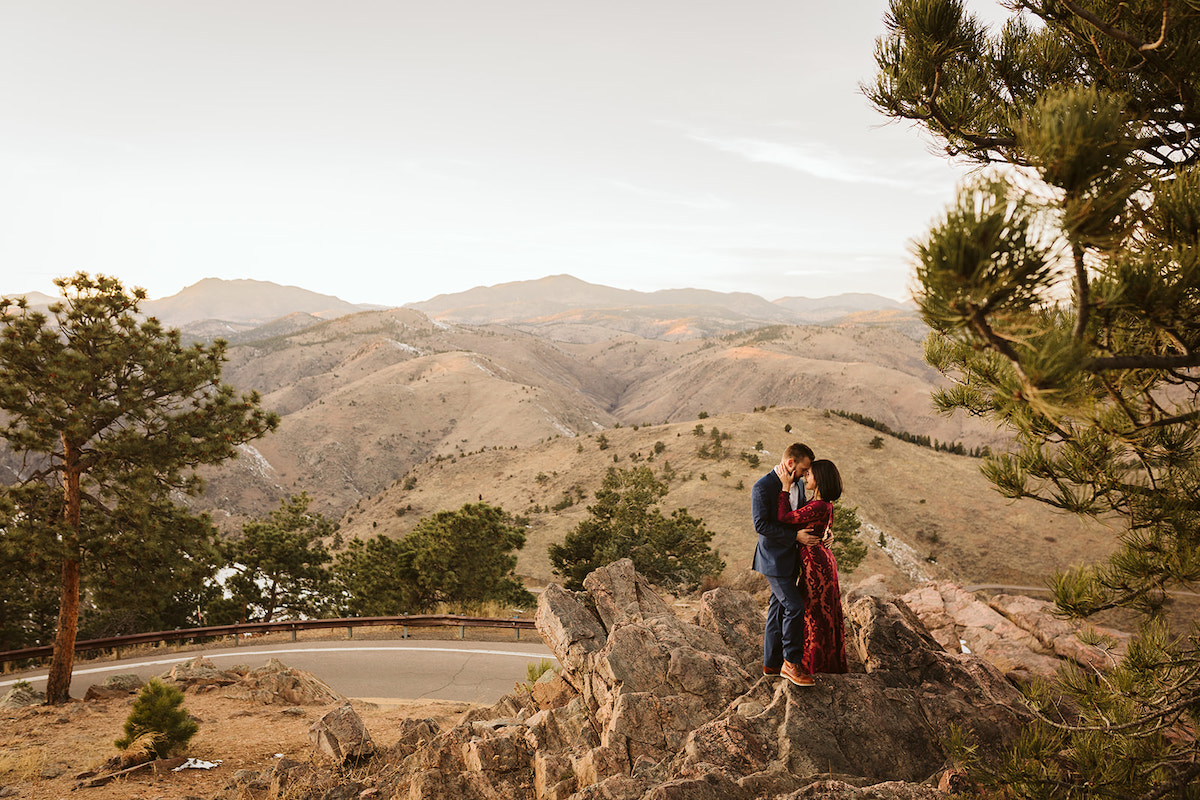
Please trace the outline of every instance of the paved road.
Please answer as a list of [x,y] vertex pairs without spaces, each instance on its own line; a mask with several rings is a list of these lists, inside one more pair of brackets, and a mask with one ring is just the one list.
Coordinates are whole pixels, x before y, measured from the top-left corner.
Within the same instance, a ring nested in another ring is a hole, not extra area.
[[[150,656],[110,662],[79,663],[72,676],[71,695],[81,698],[90,685],[118,672],[135,672],[144,679],[164,673],[173,665],[202,655],[221,667],[242,664],[258,668],[274,657],[289,666],[312,672],[336,691],[348,697],[377,700],[396,699],[433,699],[490,704],[512,690],[515,683],[527,680],[526,665],[554,657],[542,642],[490,642],[427,640],[374,640],[358,642],[315,642],[230,648],[213,648],[160,657]],[[0,680],[0,695],[19,679],[29,680],[37,689],[44,689],[46,674],[45,669],[21,674],[14,673]]]

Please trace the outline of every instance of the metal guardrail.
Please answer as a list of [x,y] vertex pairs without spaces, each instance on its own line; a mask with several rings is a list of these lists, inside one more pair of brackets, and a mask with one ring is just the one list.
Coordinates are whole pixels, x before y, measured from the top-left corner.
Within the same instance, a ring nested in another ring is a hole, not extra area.
[[[347,637],[353,639],[353,629],[357,627],[395,626],[404,628],[403,635],[407,638],[409,628],[434,627],[460,627],[460,638],[465,637],[465,629],[469,627],[514,629],[516,638],[520,639],[520,631],[535,628],[531,619],[468,617],[453,615],[406,615],[399,616],[346,618],[313,620],[289,620],[161,631],[79,641],[75,645],[75,652],[112,649],[139,644],[234,636],[234,646],[238,646],[242,634],[274,632],[291,632],[294,642],[299,631],[338,628],[347,628]],[[53,654],[53,646],[42,646],[0,652],[0,663],[48,657]]]

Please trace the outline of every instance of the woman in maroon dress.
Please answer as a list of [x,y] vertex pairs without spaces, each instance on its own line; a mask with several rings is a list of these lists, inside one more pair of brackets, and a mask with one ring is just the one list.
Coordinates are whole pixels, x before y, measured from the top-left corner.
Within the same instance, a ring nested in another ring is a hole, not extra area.
[[791,476],[785,476],[779,499],[779,521],[810,529],[822,538],[821,544],[800,546],[800,574],[797,582],[806,595],[805,614],[805,649],[802,667],[807,674],[848,672],[844,643],[844,625],[836,560],[829,546],[832,539],[833,503],[842,495],[842,482],[836,466],[829,460],[813,461],[804,479],[808,502],[793,511],[790,500]]

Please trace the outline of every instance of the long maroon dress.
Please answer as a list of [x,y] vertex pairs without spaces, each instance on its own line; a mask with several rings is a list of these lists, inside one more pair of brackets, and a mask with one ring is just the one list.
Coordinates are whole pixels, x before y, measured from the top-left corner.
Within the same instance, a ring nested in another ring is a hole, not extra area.
[[[805,645],[802,666],[806,673],[848,673],[844,639],[844,624],[836,560],[828,545],[823,543],[809,546],[798,546],[800,569],[799,584],[806,594],[805,615]],[[784,523],[796,525],[800,528],[812,528],[814,535],[821,536],[833,524],[833,505],[817,498],[792,511],[788,492],[781,492],[779,500],[779,520]]]

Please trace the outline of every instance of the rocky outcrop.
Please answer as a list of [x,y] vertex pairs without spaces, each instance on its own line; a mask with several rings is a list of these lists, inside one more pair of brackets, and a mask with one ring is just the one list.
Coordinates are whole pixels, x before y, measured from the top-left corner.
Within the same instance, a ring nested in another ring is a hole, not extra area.
[[359,760],[373,755],[375,748],[374,743],[361,719],[348,703],[329,712],[314,723],[309,730],[309,736],[317,751],[339,764]]
[[19,681],[0,699],[0,709],[20,709],[45,703],[45,693],[34,689],[28,683]]
[[170,681],[183,691],[203,692],[223,689],[223,695],[233,699],[242,699],[265,704],[302,705],[325,705],[333,703],[345,703],[346,699],[332,690],[329,686],[309,672],[288,667],[273,657],[262,667],[252,670],[242,667],[235,667],[230,670],[220,670],[209,660],[199,657],[174,666],[160,677],[164,680]]
[[1023,681],[1033,676],[1051,677],[1065,658],[1087,668],[1104,671],[1111,668],[1122,655],[1129,637],[1125,633],[1090,626],[1086,628],[1108,641],[1107,647],[1087,642],[1090,638],[1083,625],[1055,616],[1055,604],[1023,596],[998,595],[985,602],[952,582],[928,583],[900,597],[915,612],[936,640],[949,652],[969,652],[989,662],[1014,680]]
[[803,689],[759,673],[763,614],[746,594],[721,589],[705,594],[694,624],[679,619],[625,559],[591,574],[578,595],[551,584],[540,596],[536,625],[562,665],[552,690],[520,689],[490,709],[414,748],[374,787],[381,798],[545,800],[655,800],[832,797],[923,798],[937,795],[935,787],[915,785],[936,777],[947,764],[943,741],[951,724],[971,729],[983,748],[1010,742],[1028,720],[1018,693],[997,669],[976,656],[945,651],[904,603],[864,596],[847,611],[847,638],[855,669],[848,675],[819,675],[817,688]]

